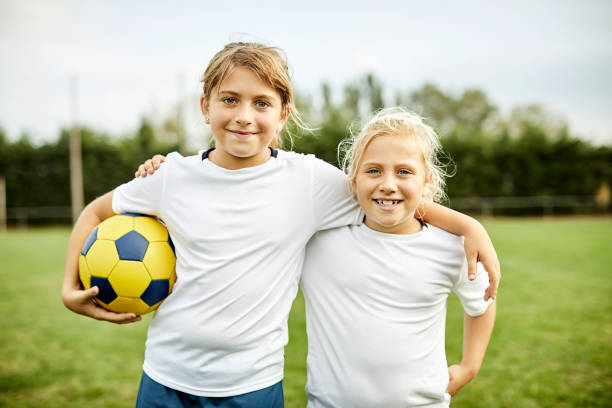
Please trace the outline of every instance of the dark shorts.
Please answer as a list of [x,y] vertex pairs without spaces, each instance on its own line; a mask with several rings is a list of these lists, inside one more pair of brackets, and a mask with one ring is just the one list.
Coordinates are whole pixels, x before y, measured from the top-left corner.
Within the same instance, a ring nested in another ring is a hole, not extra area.
[[141,380],[136,404],[136,408],[180,408],[187,407],[210,408],[284,408],[284,398],[283,394],[282,381],[263,389],[239,395],[226,397],[202,397],[175,390],[158,383],[152,379],[143,372]]

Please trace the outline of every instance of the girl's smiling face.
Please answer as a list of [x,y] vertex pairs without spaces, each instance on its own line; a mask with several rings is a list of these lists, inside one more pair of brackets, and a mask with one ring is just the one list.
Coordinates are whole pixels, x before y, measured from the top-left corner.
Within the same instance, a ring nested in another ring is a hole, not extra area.
[[366,214],[365,223],[370,228],[381,232],[397,234],[407,234],[420,231],[421,225],[414,216],[415,212],[423,197],[424,189],[429,177],[420,148],[412,137],[385,135],[373,138],[366,148],[361,159],[356,176],[353,182],[353,190],[360,205]]
[[212,93],[209,100],[201,99],[201,108],[207,123],[209,123],[216,143],[216,148],[209,156],[214,163],[222,167],[233,169],[255,166],[266,162],[270,156],[268,147],[275,136],[282,128],[288,115],[287,111],[283,107],[279,93],[258,78],[254,72],[245,67],[237,66],[230,73]]

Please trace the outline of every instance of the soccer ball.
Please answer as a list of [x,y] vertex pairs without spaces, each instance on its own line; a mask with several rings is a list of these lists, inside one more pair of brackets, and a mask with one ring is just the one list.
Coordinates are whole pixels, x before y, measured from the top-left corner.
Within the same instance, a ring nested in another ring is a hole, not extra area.
[[116,312],[131,312],[139,315],[154,311],[170,293],[176,279],[175,267],[176,259],[174,246],[166,228],[153,217],[140,214],[126,213],[110,217],[98,225],[90,234],[83,245],[79,258],[79,275],[85,290],[96,285],[100,290],[95,300],[98,304],[107,309]]

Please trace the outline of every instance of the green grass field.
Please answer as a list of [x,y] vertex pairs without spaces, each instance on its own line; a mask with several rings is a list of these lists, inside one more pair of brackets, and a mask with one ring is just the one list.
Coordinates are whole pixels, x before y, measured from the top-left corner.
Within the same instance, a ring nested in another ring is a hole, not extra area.
[[[496,326],[481,373],[453,400],[452,407],[609,407],[612,394],[612,218],[547,220],[527,219],[490,220],[485,223],[495,243],[501,260],[503,277],[499,295]],[[60,294],[65,248],[69,233],[66,228],[0,232],[0,407],[130,407],[134,405],[141,370],[148,317],[136,324],[119,326],[86,318],[69,312],[61,303]],[[300,295],[294,306],[290,322],[290,343],[286,350],[285,391],[287,407],[304,407],[306,341],[303,299]],[[447,334],[447,351],[449,364],[460,360],[462,311],[455,297],[449,303]]]

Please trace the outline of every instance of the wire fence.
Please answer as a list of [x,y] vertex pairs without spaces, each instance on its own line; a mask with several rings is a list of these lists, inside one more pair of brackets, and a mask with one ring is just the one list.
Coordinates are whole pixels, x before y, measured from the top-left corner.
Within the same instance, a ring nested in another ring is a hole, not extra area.
[[450,199],[448,205],[452,208],[462,212],[475,213],[485,216],[504,215],[540,215],[547,216],[573,214],[596,214],[608,212],[610,203],[603,203],[595,196],[555,196],[544,195],[540,196],[521,196],[499,197],[473,197]]
[[[581,214],[608,214],[611,210],[609,202],[603,203],[594,196],[515,196],[511,197],[471,197],[450,199],[447,205],[455,210],[474,215],[487,216],[509,216],[534,215],[547,216]],[[53,223],[70,224],[72,217],[71,206],[46,206],[44,207],[15,207],[6,209],[6,220],[0,220],[0,228],[7,225],[19,228],[24,228],[30,225],[36,225]]]
[[18,207],[8,208],[6,212],[7,216],[7,221],[9,225],[14,225],[18,227],[26,227],[30,224],[34,223],[49,222],[57,221],[55,222],[68,223],[72,218],[71,206],[45,206],[43,207]]

